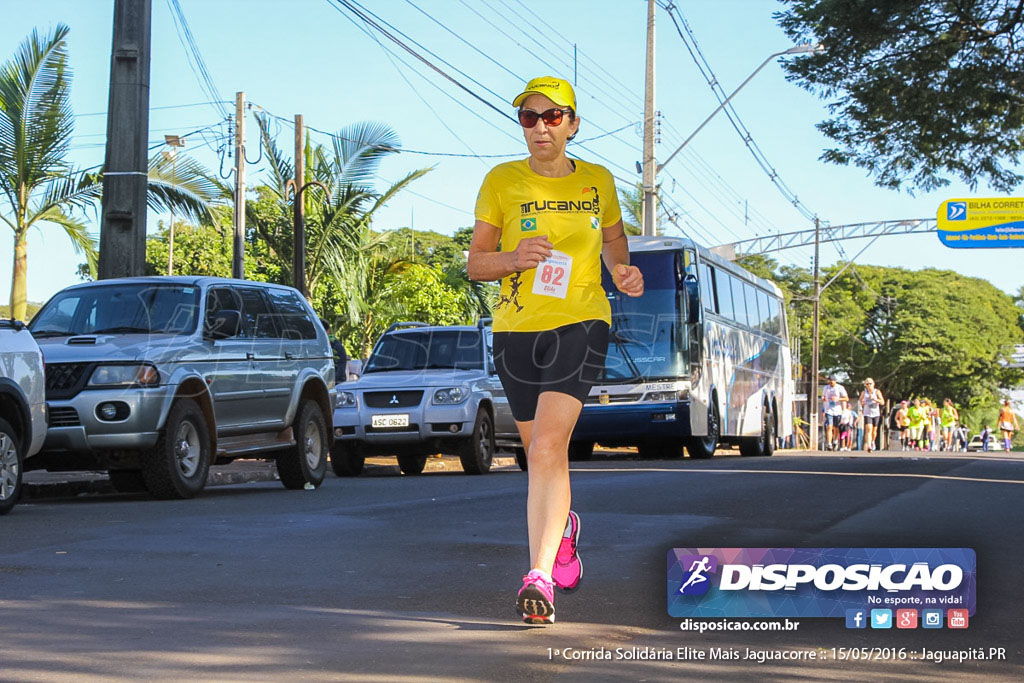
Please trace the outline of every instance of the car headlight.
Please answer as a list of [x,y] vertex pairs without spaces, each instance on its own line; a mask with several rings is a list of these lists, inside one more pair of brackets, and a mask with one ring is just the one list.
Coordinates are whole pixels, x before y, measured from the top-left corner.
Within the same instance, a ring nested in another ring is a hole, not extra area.
[[354,392],[346,391],[337,392],[337,402],[336,407],[341,408],[348,408],[356,406],[356,398]]
[[664,402],[670,402],[686,400],[688,397],[688,392],[685,390],[681,390],[675,391],[652,392],[648,393],[645,398],[647,401]]
[[460,387],[450,387],[439,389],[434,393],[433,400],[434,404],[457,404],[461,403],[467,399],[469,395],[467,391]]
[[95,368],[88,382],[88,386],[117,387],[130,387],[134,386],[143,387],[153,387],[159,385],[160,378],[159,373],[153,365],[147,364],[130,364],[128,365],[101,365]]

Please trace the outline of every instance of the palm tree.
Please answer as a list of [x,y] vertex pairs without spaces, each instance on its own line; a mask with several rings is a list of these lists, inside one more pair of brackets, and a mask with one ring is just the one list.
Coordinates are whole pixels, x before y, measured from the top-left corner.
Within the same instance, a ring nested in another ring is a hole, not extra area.
[[[94,205],[100,199],[102,190],[102,170],[95,172],[73,169],[65,159],[73,129],[73,117],[70,105],[70,78],[66,40],[70,28],[59,23],[51,35],[41,37],[36,30],[20,45],[15,57],[0,68],[0,190],[6,197],[9,208],[0,217],[14,231],[14,257],[10,298],[11,318],[24,319],[26,312],[27,255],[27,232],[33,226],[52,224],[62,227],[78,253],[85,255],[91,272],[95,272],[97,253],[95,240],[88,233],[86,224],[71,212]],[[193,160],[180,160],[173,169],[158,155],[149,161],[149,203],[153,208],[166,209],[172,204],[187,216],[204,220],[208,215],[208,202],[215,197],[215,188],[209,177]]]

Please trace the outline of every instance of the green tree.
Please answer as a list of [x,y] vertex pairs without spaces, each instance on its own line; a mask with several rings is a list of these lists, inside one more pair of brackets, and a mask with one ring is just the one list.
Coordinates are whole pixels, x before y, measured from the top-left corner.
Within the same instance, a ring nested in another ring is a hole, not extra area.
[[827,100],[831,117],[817,127],[839,145],[824,152],[822,160],[865,168],[882,187],[932,190],[949,184],[948,174],[959,178],[973,188],[982,179],[999,191],[1011,192],[1024,178],[1013,170],[1024,148],[1024,80],[1020,75],[1024,70],[1024,6],[1017,0],[783,0],[788,6],[774,16],[793,40],[822,43],[821,51],[784,63],[791,79]]
[[642,234],[642,230],[640,226],[642,223],[642,213],[643,197],[642,184],[638,183],[633,190],[619,189],[619,197],[623,223],[625,231],[627,235],[638,235]]

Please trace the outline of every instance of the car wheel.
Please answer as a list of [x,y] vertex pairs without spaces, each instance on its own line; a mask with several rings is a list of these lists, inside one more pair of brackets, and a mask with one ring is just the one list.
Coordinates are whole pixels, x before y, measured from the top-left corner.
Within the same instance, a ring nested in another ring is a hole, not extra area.
[[774,424],[772,418],[770,409],[766,406],[762,412],[761,433],[756,437],[749,437],[741,438],[739,443],[741,455],[747,457],[758,457],[767,455],[771,455],[772,451],[770,444],[774,439]]
[[20,495],[22,484],[23,458],[19,436],[7,421],[0,419],[0,514],[6,514],[14,507]]
[[687,443],[687,450],[691,458],[704,459],[713,457],[720,437],[720,425],[716,397],[712,396],[708,406],[707,425],[707,435],[702,437],[691,437]]
[[118,493],[137,493],[146,491],[146,485],[140,470],[109,470],[108,475],[111,484]]
[[193,497],[204,488],[211,460],[209,432],[205,417],[197,403],[193,399],[183,398],[175,401],[169,413],[165,427],[154,447],[143,454],[141,474],[146,488],[154,497],[162,499],[183,499]]
[[591,460],[593,453],[595,443],[591,441],[576,441],[570,443],[568,449],[568,460],[574,462]]
[[351,477],[358,476],[362,471],[364,466],[365,458],[356,446],[336,441],[330,452],[330,461],[332,469],[337,477]]
[[400,455],[397,458],[401,472],[406,475],[418,475],[423,472],[427,458],[427,455]]
[[490,471],[496,446],[493,425],[493,421],[489,412],[486,408],[480,408],[477,413],[471,437],[461,445],[459,455],[464,472],[468,474],[484,474]]
[[516,447],[514,453],[515,451],[515,456],[516,462],[520,469],[524,472],[528,470],[528,466],[526,453],[525,448],[521,447]]
[[282,484],[289,489],[303,489],[307,483],[317,487],[323,482],[326,472],[328,457],[328,437],[326,423],[321,408],[316,401],[307,399],[300,403],[297,417],[292,426],[295,444],[277,457],[277,469]]

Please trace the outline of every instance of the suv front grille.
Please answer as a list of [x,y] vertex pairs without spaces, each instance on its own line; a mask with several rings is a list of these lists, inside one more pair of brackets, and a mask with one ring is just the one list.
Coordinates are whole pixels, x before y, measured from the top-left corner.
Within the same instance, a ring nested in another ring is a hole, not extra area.
[[420,390],[405,390],[403,391],[365,392],[363,396],[367,406],[375,408],[393,408],[412,407],[417,406],[421,403],[424,391]]
[[49,427],[68,427],[80,425],[80,420],[75,408],[68,406],[52,407],[48,406]]
[[92,363],[55,363],[46,365],[46,395],[48,399],[67,399],[76,396],[84,385],[92,366]]

